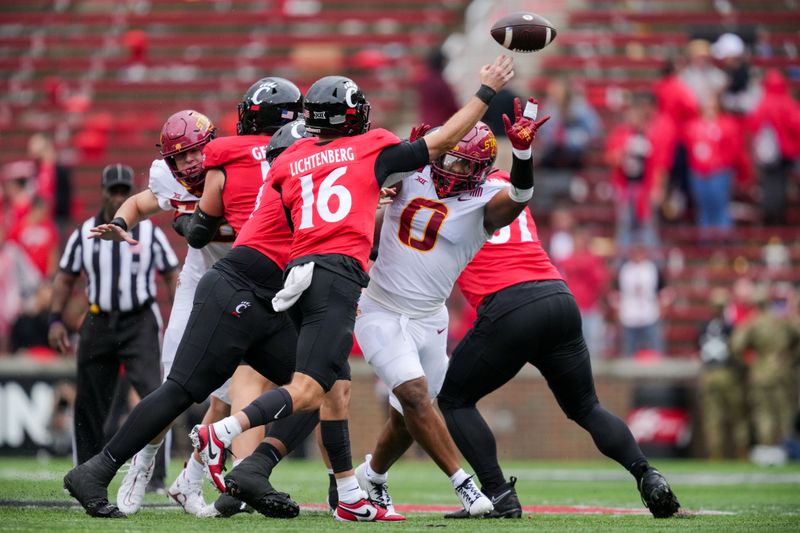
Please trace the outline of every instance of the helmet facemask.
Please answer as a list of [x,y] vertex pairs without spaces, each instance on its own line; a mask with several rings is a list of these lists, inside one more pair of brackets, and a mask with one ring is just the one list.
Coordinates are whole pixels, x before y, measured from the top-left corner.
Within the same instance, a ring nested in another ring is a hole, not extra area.
[[201,158],[198,162],[186,168],[179,169],[175,157],[179,154],[194,150],[200,150],[209,142],[216,137],[217,130],[211,121],[204,115],[192,110],[186,110],[174,114],[167,120],[162,129],[159,146],[161,155],[177,181],[192,194],[199,197],[202,193],[205,177],[205,169]]
[[496,139],[486,124],[479,122],[455,147],[431,162],[431,174],[437,194],[440,198],[450,197],[476,190],[483,184],[496,159]]

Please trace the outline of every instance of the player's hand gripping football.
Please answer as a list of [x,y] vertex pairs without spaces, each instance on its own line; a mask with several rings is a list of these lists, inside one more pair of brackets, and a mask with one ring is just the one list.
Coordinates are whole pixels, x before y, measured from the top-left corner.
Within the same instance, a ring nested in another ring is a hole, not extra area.
[[109,240],[124,241],[131,245],[135,245],[139,243],[133,238],[131,234],[115,224],[102,224],[89,230],[89,238],[97,238],[105,240]]
[[495,91],[499,91],[514,77],[513,62],[513,58],[510,56],[501,55],[496,58],[493,64],[483,66],[480,71],[480,79],[481,83],[490,87]]
[[539,127],[540,127],[552,117],[548,116],[538,121],[535,121],[536,116],[534,110],[538,108],[538,101],[533,98],[528,98],[525,114],[523,113],[519,97],[514,99],[514,111],[515,119],[513,124],[505,113],[502,117],[507,137],[515,149],[520,150],[526,150],[530,148]]

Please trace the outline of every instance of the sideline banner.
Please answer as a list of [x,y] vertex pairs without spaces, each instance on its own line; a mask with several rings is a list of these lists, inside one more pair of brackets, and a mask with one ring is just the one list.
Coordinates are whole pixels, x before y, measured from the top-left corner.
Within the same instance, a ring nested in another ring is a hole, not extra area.
[[17,357],[0,358],[0,455],[34,455],[43,451],[58,455],[68,453],[71,447],[70,440],[72,422],[71,415],[71,393],[74,389],[75,375],[75,360],[61,360],[45,363]]

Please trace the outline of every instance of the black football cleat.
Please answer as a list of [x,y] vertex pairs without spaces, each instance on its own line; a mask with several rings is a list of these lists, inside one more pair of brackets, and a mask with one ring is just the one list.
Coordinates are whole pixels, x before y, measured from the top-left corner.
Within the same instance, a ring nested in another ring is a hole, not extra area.
[[446,514],[444,518],[453,519],[484,518],[520,518],[522,515],[522,509],[515,488],[517,477],[511,476],[509,481],[491,492],[481,488],[485,495],[490,498],[495,509],[482,517],[471,517],[465,508],[454,512]]
[[642,501],[655,518],[668,518],[674,516],[680,508],[680,504],[663,475],[658,470],[650,468],[641,478],[639,484],[639,489]]
[[216,516],[223,518],[228,518],[240,513],[253,513],[254,509],[243,501],[226,492],[220,495],[216,500],[213,505],[218,514]]
[[273,463],[263,455],[255,453],[246,458],[229,472],[225,477],[225,483],[228,493],[232,496],[241,500],[263,515],[272,518],[296,518],[299,514],[299,505],[291,499],[289,494],[277,491],[273,488],[268,479]]
[[63,485],[72,497],[76,499],[90,516],[101,518],[128,518],[125,514],[120,511],[117,506],[109,503],[108,498],[108,483],[103,475],[98,472],[102,467],[100,456],[96,456],[71,470],[63,477]]

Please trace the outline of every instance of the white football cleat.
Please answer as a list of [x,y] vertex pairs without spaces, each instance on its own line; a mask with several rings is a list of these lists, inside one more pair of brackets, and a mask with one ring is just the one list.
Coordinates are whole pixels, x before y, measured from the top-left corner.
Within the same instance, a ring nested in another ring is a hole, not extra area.
[[494,507],[490,499],[480,491],[474,482],[471,476],[454,490],[470,516],[482,516],[492,511]]
[[168,493],[169,497],[184,509],[186,513],[199,517],[205,517],[210,516],[202,491],[202,479],[195,482],[189,480],[185,468],[169,488]]
[[152,476],[154,468],[155,458],[147,465],[140,457],[141,451],[132,458],[127,472],[122,482],[117,494],[117,506],[124,514],[129,515],[136,513],[141,507],[144,499],[146,488]]
[[394,508],[393,503],[388,491],[388,485],[385,483],[375,483],[369,480],[367,473],[367,465],[371,462],[372,455],[368,453],[365,457],[365,462],[358,466],[355,470],[355,476],[360,488],[366,492],[370,501],[386,509],[388,515],[398,514]]

